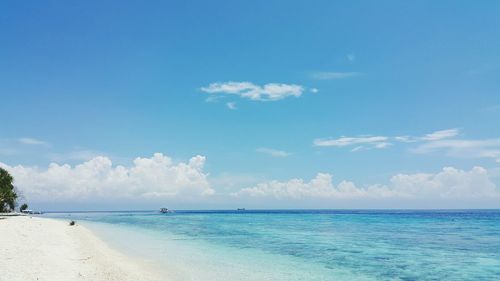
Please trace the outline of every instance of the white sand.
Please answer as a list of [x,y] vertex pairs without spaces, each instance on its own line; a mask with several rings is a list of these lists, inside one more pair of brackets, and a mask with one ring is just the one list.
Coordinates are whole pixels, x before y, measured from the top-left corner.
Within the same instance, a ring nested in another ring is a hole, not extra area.
[[109,247],[89,230],[81,225],[69,226],[68,222],[51,219],[26,216],[0,217],[0,281],[27,281],[31,280],[50,281],[90,280],[94,281],[107,280],[113,281],[142,280],[168,280],[162,273],[146,262],[135,258],[129,257]]

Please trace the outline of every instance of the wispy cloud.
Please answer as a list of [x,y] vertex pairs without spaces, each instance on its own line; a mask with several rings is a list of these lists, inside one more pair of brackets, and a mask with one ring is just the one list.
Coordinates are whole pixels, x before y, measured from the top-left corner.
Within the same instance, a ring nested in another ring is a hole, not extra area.
[[446,155],[462,158],[490,158],[495,160],[500,163],[500,139],[469,140],[453,139],[447,140],[435,140],[424,143],[410,150],[415,153],[430,153],[438,151],[444,151]]
[[314,146],[327,147],[352,147],[350,151],[353,152],[372,149],[380,149],[388,147],[397,143],[413,144],[414,147],[409,149],[410,152],[422,154],[443,151],[447,156],[466,158],[490,158],[500,163],[500,139],[483,139],[475,140],[459,139],[456,137],[460,136],[460,130],[456,128],[452,129],[441,130],[420,136],[373,136],[367,135],[356,137],[347,137],[343,136],[335,139],[315,139],[313,142]]
[[314,140],[314,146],[326,146],[341,147],[357,145],[359,146],[352,150],[355,151],[359,150],[364,147],[358,145],[365,145],[370,146],[374,148],[385,148],[390,144],[387,142],[390,138],[383,136],[371,136],[349,137],[344,136],[336,139],[318,139]]
[[38,139],[32,138],[24,137],[22,138],[0,138],[0,155],[7,155],[11,156],[25,153],[27,151],[44,151],[48,149],[51,145],[47,142]]
[[290,153],[285,151],[269,148],[262,147],[257,149],[256,150],[256,151],[262,153],[270,155],[274,157],[286,157],[292,154]]
[[312,74],[312,78],[314,79],[321,80],[333,80],[344,79],[359,76],[363,74],[360,72],[317,72]]
[[232,81],[228,82],[222,82],[212,83],[205,87],[201,87],[201,91],[213,95],[230,95],[239,96],[239,97],[257,101],[275,101],[284,99],[288,97],[300,97],[306,89],[303,86],[294,84],[272,83],[266,84],[262,86],[257,85],[250,82],[235,82]]
[[411,143],[415,142],[434,141],[452,138],[459,134],[459,129],[448,129],[446,130],[441,130],[430,133],[423,136],[397,136],[393,137],[389,136],[380,136],[365,135],[354,137],[348,137],[344,136],[337,138],[316,139],[312,142],[315,146],[332,147],[339,147],[356,146],[350,151],[357,151],[371,149],[380,149],[389,147],[395,142]]
[[427,134],[420,139],[428,141],[433,141],[445,139],[454,137],[458,135],[459,134],[459,130],[455,128],[456,129],[451,129],[436,131],[432,133],[428,134]]
[[30,145],[46,145],[49,143],[33,138],[23,137],[25,138],[19,138],[18,141],[23,144]]
[[227,102],[226,105],[229,109],[233,110],[237,110],[236,103],[237,102]]
[[395,141],[411,143],[414,142],[429,141],[433,141],[452,138],[457,136],[460,134],[460,130],[456,128],[452,128],[454,129],[449,129],[436,131],[425,135],[423,136],[398,136],[394,137]]

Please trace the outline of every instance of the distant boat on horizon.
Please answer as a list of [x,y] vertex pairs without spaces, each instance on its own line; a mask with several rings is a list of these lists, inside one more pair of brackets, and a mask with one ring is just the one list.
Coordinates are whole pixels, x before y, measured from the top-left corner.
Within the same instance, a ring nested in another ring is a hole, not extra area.
[[173,213],[173,211],[168,209],[169,208],[160,208],[160,212],[163,213]]
[[244,211],[247,209],[243,208],[237,208],[237,211]]

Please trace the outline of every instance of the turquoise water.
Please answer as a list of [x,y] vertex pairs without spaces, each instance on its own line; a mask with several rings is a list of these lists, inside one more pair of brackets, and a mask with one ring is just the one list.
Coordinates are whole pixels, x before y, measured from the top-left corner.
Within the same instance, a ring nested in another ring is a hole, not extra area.
[[162,214],[154,212],[81,213],[61,214],[51,214],[47,216],[76,220],[89,226],[111,244],[131,253],[155,260],[178,280],[369,280],[500,280],[500,210],[450,211],[239,211],[179,211],[173,214]]

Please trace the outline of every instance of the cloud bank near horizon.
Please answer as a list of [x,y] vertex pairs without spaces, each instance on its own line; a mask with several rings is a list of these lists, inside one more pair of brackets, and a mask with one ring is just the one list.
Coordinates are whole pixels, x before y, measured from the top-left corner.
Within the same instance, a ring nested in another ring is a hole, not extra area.
[[108,157],[98,156],[90,160],[74,166],[67,164],[60,165],[52,162],[45,170],[37,167],[27,167],[23,165],[11,166],[0,162],[0,166],[8,170],[13,176],[15,180],[14,184],[29,201],[49,202],[54,201],[91,201],[97,199],[115,200],[139,198],[149,199],[156,198],[187,198],[212,195],[214,191],[207,179],[208,175],[203,169],[206,158],[199,155],[192,157],[188,161],[175,164],[171,158],[160,153],[155,153],[151,158],[137,158],[133,161],[133,165],[129,167],[114,165]]
[[232,194],[235,197],[272,198],[279,200],[298,200],[306,198],[329,199],[389,199],[393,198],[402,199],[430,199],[434,200],[461,199],[500,199],[500,192],[490,177],[486,169],[477,166],[468,171],[458,169],[451,167],[446,167],[436,174],[429,173],[399,174],[392,176],[388,184],[375,184],[363,187],[349,181],[344,180],[335,186],[333,182],[333,175],[328,173],[319,173],[308,182],[298,177],[287,181],[270,181],[261,183],[252,187],[244,188],[237,192]]
[[300,206],[300,202],[312,201],[353,203],[355,207],[357,202],[371,202],[376,205],[384,200],[392,199],[419,202],[430,200],[436,202],[480,202],[473,206],[480,207],[481,200],[500,200],[500,192],[493,180],[494,176],[485,168],[477,166],[468,170],[446,167],[436,173],[399,174],[392,176],[386,184],[359,185],[347,180],[343,180],[335,184],[331,173],[319,173],[309,181],[299,178],[282,181],[275,180],[263,181],[249,187],[234,186],[233,190],[220,190],[212,201],[216,192],[204,167],[207,158],[197,155],[184,162],[174,163],[171,158],[160,153],[155,153],[151,158],[136,158],[131,166],[114,165],[108,157],[99,156],[77,165],[51,163],[47,168],[30,167],[21,165],[11,166],[0,162],[0,166],[8,170],[15,177],[15,184],[29,202],[76,202],[91,203],[96,200],[115,202],[131,200],[141,201],[174,199],[180,202],[185,201],[205,203],[249,202],[259,200],[263,203],[278,202],[289,202],[295,206]]

